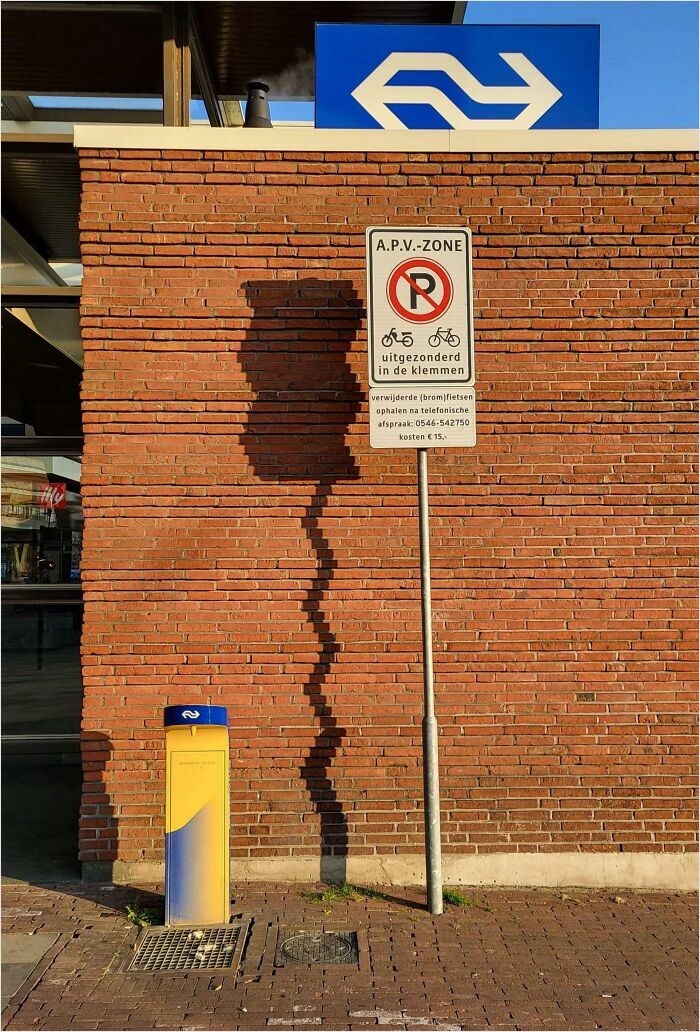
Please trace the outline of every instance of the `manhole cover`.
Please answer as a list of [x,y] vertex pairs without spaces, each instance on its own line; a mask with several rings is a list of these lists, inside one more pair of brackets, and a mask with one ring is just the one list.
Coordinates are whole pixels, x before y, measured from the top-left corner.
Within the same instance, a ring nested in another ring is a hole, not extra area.
[[216,970],[237,968],[249,923],[245,921],[221,926],[162,928],[148,928],[142,936],[136,954],[126,969],[131,972],[180,972],[194,970]]
[[353,932],[297,931],[283,928],[279,931],[276,965],[281,966],[290,963],[310,965],[315,964],[323,965],[330,964],[358,964],[358,951],[357,934]]

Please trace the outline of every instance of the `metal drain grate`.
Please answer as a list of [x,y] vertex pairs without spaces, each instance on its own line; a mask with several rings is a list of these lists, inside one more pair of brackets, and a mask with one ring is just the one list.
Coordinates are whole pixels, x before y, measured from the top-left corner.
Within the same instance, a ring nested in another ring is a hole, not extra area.
[[226,925],[202,927],[148,928],[142,936],[138,949],[127,970],[131,972],[175,972],[232,969],[237,968],[250,921]]
[[280,928],[275,962],[278,967],[289,963],[310,965],[345,964],[357,964],[359,957],[357,934],[353,932],[331,932],[319,931],[305,932]]

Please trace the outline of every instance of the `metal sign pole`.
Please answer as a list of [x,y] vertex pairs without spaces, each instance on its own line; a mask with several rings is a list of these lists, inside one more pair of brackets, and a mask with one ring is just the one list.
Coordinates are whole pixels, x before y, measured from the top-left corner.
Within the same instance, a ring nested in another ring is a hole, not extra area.
[[418,468],[420,553],[424,692],[424,713],[422,725],[423,752],[424,797],[427,897],[430,912],[437,915],[443,913],[438,750],[438,730],[434,707],[431,589],[431,576],[429,532],[428,472],[427,449],[421,447],[417,450]]
[[431,914],[443,913],[438,752],[438,730],[434,705],[427,448],[475,447],[476,443],[472,301],[471,230],[467,227],[369,226],[366,232],[370,443],[373,448],[417,448],[420,539],[424,704],[422,725],[427,902]]

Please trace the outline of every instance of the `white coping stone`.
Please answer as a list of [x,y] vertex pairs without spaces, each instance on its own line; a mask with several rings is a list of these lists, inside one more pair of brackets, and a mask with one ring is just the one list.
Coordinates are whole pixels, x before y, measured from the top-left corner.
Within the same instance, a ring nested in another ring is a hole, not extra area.
[[[484,887],[626,889],[661,891],[698,891],[698,855],[694,853],[654,853],[644,852],[614,853],[568,852],[564,853],[443,854],[443,881],[445,885],[464,885]],[[233,881],[296,882],[351,882],[363,884],[406,886],[425,884],[425,861],[422,855],[377,855],[343,858],[293,857],[274,857],[251,860],[237,859],[231,861],[231,877]],[[164,863],[146,861],[134,862],[116,861],[112,866],[112,878],[119,884],[133,881],[160,882],[164,877]]]
[[130,126],[84,124],[74,126],[74,143],[77,148],[158,150],[162,149],[255,152],[309,152],[474,153],[520,153],[697,151],[699,134],[694,130],[661,129],[649,130],[536,130],[518,131],[500,130],[478,131],[428,130],[335,130],[303,127],[263,129],[194,127],[178,128],[147,125]]

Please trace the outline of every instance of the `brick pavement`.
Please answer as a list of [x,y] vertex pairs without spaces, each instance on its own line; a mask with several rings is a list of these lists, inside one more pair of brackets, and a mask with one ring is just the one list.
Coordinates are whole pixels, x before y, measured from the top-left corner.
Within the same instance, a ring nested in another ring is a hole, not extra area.
[[[392,899],[320,904],[302,898],[302,886],[273,887],[256,885],[238,887],[234,911],[253,913],[256,921],[238,975],[207,974],[161,975],[126,974],[121,971],[138,933],[124,918],[124,906],[140,895],[142,906],[163,902],[149,891],[80,884],[40,887],[15,882],[4,886],[4,932],[59,933],[59,939],[35,971],[33,987],[14,996],[3,1015],[4,1029],[88,1030],[155,1029],[189,1030],[350,1029],[625,1029],[697,1029],[697,896],[624,892],[620,901],[604,893],[508,890],[467,893],[479,904],[434,919],[423,910],[417,890],[391,889]],[[277,925],[357,931],[361,954],[359,967],[274,968],[274,946]]]

